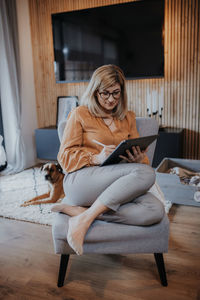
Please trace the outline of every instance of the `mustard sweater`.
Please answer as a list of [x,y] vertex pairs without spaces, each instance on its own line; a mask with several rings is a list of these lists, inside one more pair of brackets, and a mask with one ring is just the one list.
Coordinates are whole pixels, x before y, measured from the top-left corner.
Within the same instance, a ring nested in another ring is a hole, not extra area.
[[[109,145],[118,145],[122,140],[127,139],[135,138],[139,137],[139,135],[136,126],[135,114],[131,111],[128,111],[126,117],[122,120],[114,119],[116,129],[112,132],[109,128],[104,122],[102,118],[93,116],[89,111],[87,107],[83,106],[79,106],[70,112],[67,119],[66,126],[64,131],[63,136],[58,155],[58,161],[63,169],[68,173],[73,172],[86,166],[92,166],[91,161],[91,156],[95,154],[99,154],[102,150],[102,146],[98,145],[92,141],[94,139],[104,144]],[[147,156],[146,155],[142,163],[150,164]]]

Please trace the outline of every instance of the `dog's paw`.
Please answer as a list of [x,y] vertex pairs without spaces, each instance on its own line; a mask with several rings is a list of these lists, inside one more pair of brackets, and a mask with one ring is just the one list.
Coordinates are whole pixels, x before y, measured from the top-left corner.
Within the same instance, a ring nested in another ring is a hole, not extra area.
[[19,206],[21,207],[25,207],[29,205],[31,205],[25,202],[24,203]]

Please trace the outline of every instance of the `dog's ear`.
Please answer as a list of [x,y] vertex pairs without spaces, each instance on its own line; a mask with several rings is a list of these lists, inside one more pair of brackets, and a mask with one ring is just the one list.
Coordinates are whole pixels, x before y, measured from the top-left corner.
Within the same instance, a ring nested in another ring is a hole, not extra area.
[[62,168],[59,163],[56,163],[56,168],[60,173],[64,173],[63,172]]

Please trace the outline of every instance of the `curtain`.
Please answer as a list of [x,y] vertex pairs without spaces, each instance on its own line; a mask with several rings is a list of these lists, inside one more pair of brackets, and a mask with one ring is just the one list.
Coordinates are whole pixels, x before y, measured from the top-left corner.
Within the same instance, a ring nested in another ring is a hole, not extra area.
[[20,81],[19,54],[18,39],[17,22],[16,5],[15,0],[1,0],[0,3],[0,88],[1,104],[5,146],[8,166],[2,173],[5,174],[17,173],[23,170],[25,165],[25,149],[21,129],[21,110],[20,87]]

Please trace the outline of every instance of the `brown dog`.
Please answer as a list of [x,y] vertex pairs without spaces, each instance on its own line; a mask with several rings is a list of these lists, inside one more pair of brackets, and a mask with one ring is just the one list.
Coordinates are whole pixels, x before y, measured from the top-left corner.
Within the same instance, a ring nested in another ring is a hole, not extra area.
[[50,190],[49,192],[42,195],[37,196],[30,200],[24,202],[21,206],[35,205],[38,204],[53,203],[58,202],[59,199],[64,198],[65,194],[64,195],[63,184],[63,179],[64,175],[61,168],[59,164],[49,163],[47,163],[41,167],[41,171],[43,171],[44,172],[45,180],[48,180],[49,188],[50,186]]

